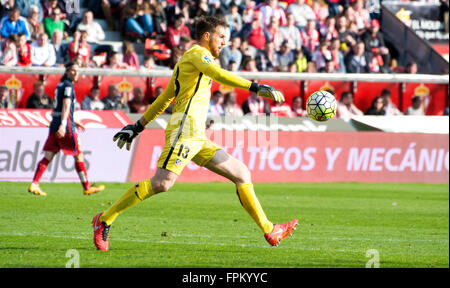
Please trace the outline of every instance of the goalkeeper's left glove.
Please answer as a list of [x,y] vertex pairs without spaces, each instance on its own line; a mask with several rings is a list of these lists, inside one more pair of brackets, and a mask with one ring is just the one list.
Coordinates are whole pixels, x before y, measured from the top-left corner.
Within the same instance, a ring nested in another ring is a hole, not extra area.
[[144,126],[138,121],[134,124],[128,125],[123,128],[119,132],[114,135],[113,140],[114,141],[118,140],[117,145],[121,150],[125,143],[127,144],[126,149],[130,150],[133,139],[138,136],[140,132],[144,131]]
[[269,85],[259,84],[253,81],[249,90],[252,92],[254,92],[259,96],[270,99],[276,101],[274,102],[282,103],[286,100],[285,99],[281,91],[277,90]]

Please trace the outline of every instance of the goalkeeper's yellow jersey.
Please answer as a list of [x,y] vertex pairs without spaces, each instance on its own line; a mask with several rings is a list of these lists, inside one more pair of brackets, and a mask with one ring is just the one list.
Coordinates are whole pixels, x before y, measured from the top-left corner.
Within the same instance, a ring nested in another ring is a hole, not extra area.
[[178,138],[205,138],[205,125],[207,118],[208,109],[210,104],[211,86],[213,80],[223,85],[247,90],[251,87],[251,82],[223,69],[215,63],[214,58],[209,50],[199,45],[194,45],[192,48],[185,52],[179,62],[175,65],[173,74],[165,90],[152,104],[144,114],[144,118],[149,122],[155,119],[158,115],[164,111],[173,100],[173,113],[166,129],[166,133],[174,131]]

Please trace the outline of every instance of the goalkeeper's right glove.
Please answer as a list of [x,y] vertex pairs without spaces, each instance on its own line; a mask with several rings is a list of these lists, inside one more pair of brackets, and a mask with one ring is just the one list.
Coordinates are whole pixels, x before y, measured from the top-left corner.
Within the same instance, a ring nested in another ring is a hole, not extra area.
[[282,103],[286,100],[285,99],[281,91],[277,90],[274,88],[268,85],[259,84],[253,81],[249,90],[255,93],[259,96],[270,99],[276,101],[274,102]]
[[125,143],[127,144],[126,149],[130,150],[133,139],[138,136],[140,132],[144,131],[144,127],[138,120],[135,124],[131,124],[124,127],[124,128],[114,135],[113,140],[114,141],[118,140],[117,145],[121,150]]

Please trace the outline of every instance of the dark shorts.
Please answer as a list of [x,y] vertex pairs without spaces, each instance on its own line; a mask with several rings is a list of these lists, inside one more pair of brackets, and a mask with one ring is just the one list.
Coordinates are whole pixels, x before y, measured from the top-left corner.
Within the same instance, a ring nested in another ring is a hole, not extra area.
[[70,133],[66,133],[63,138],[59,138],[56,136],[56,132],[49,132],[49,134],[45,144],[43,148],[44,151],[49,151],[57,153],[62,150],[64,154],[74,156],[79,155],[81,152],[78,136],[76,132]]

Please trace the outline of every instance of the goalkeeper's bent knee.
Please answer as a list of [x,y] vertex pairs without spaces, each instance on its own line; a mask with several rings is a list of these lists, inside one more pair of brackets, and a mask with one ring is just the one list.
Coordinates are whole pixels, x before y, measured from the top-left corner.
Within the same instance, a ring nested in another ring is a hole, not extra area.
[[151,183],[151,179],[146,179],[148,180],[139,181],[136,185],[136,191],[135,193],[137,197],[141,200],[144,200],[154,195],[155,194],[152,187]]

